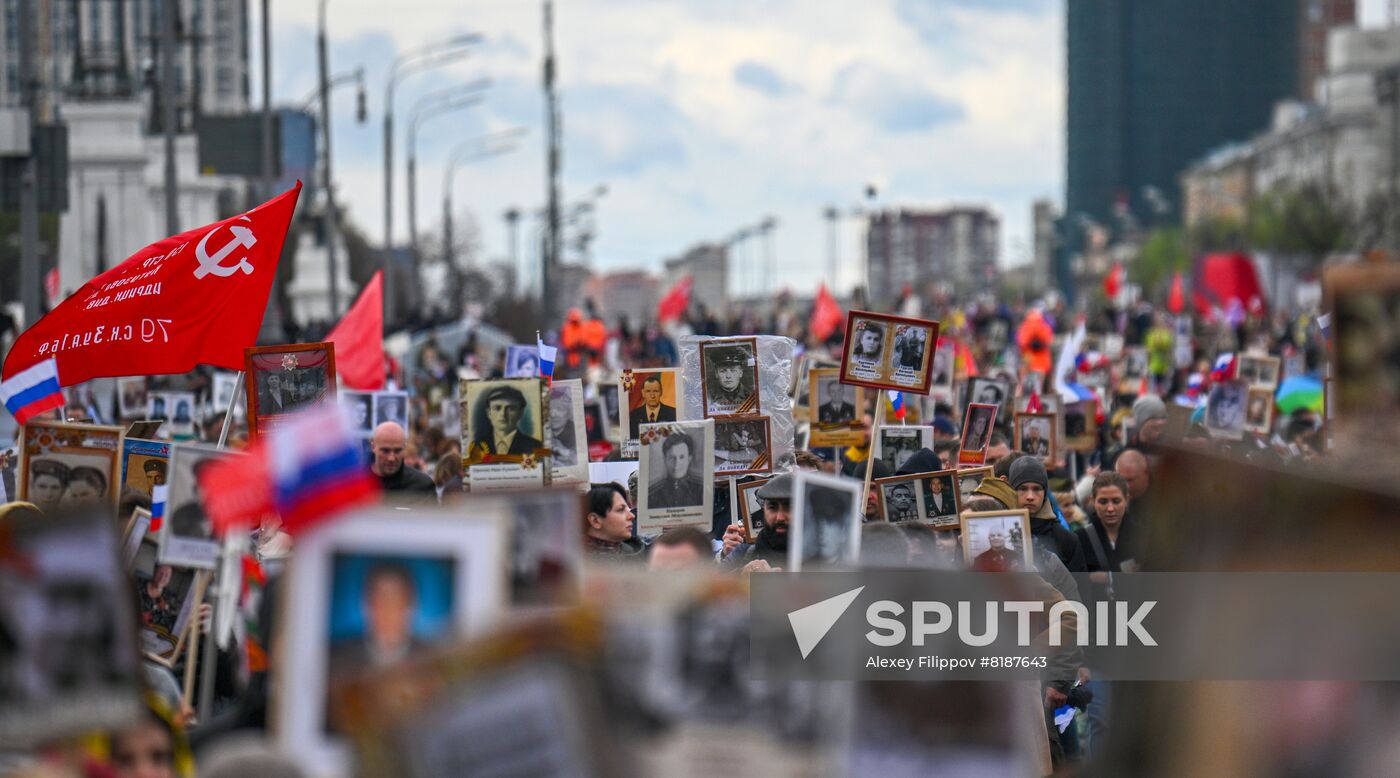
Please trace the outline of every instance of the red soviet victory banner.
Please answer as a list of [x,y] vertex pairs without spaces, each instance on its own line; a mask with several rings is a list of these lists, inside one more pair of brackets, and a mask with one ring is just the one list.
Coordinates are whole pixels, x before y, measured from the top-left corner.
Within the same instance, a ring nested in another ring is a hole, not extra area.
[[201,363],[241,371],[244,347],[255,345],[286,234],[302,186],[299,181],[295,187],[243,214],[158,241],[85,284],[17,338],[5,362],[2,375],[9,376],[49,357],[57,358],[60,381],[66,387],[99,377],[185,373]]

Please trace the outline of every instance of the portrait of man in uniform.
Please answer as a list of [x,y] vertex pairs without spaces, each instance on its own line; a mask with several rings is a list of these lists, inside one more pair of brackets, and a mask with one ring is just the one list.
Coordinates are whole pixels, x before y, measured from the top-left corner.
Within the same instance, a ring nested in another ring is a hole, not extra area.
[[705,416],[757,412],[759,408],[759,391],[756,341],[750,339],[741,341],[724,341],[704,342],[700,347]]
[[697,506],[703,503],[705,485],[697,474],[696,444],[689,434],[677,431],[667,436],[660,448],[662,463],[662,477],[648,483],[649,505],[656,508],[672,508]]

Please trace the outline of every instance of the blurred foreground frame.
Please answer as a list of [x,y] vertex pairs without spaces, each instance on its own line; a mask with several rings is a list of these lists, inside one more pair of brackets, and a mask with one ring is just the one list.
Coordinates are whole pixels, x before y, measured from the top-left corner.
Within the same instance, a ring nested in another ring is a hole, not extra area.
[[[1148,564],[1153,571],[1400,572],[1400,484],[1394,477],[1400,452],[1393,444],[1347,455],[1325,458],[1306,467],[1269,467],[1194,449],[1166,449],[1151,488]],[[1093,775],[1122,774],[1125,767],[1140,776],[1325,774],[1337,776],[1391,774],[1400,759],[1400,685],[1393,683],[1303,680],[1266,682],[1115,683],[1109,748],[1088,772]],[[1262,641],[1288,641],[1289,635],[1259,636]],[[1298,630],[1308,629],[1307,615],[1300,613]]]

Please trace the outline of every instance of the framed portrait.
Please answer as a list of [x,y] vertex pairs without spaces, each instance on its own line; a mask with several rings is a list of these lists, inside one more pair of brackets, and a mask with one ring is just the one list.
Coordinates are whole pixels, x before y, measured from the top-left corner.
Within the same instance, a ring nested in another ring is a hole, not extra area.
[[338,401],[346,408],[357,435],[364,437],[372,435],[375,426],[374,405],[374,392],[346,390],[339,393]]
[[165,507],[165,514],[160,529],[160,563],[211,570],[216,568],[220,545],[214,535],[212,524],[203,506],[199,474],[212,463],[226,458],[246,455],[229,450],[190,444],[177,444],[172,447],[169,470],[169,486]]
[[753,473],[772,473],[773,461],[771,441],[771,420],[766,415],[714,416],[714,473],[715,477],[739,475]]
[[930,394],[938,394],[945,397],[951,397],[955,378],[956,352],[955,345],[952,340],[946,340],[935,348],[930,383]]
[[110,511],[118,502],[122,428],[41,420],[31,420],[22,429],[17,487],[19,500],[34,503],[46,513],[86,505],[99,505]]
[[568,604],[579,597],[583,563],[582,527],[577,517],[581,498],[575,489],[548,489],[499,497],[499,509],[506,518],[510,542],[509,605],[515,608],[528,608]]
[[761,412],[760,397],[759,370],[757,356],[757,339],[752,337],[705,340],[699,343],[700,378],[702,386],[702,407],[705,416],[753,414]]
[[534,378],[541,377],[538,350],[537,345],[517,344],[508,345],[503,373],[505,378]]
[[[1040,412],[1052,415],[1054,419],[1055,434],[1057,445],[1061,448],[1065,448],[1064,409],[1064,399],[1057,393],[1053,391],[1040,396],[1041,408]],[[1022,411],[1030,411],[1027,406]]]
[[170,417],[171,409],[169,405],[168,393],[162,392],[148,392],[146,393],[147,403],[145,414],[145,419],[164,421]]
[[147,410],[147,376],[128,376],[116,378],[116,384],[118,399],[118,414],[124,420],[141,419]]
[[1270,388],[1276,388],[1280,380],[1281,358],[1262,354],[1252,354],[1246,353],[1238,356],[1237,378],[1251,387]]
[[245,366],[249,437],[254,440],[276,423],[277,419],[302,408],[335,398],[336,380],[334,343],[323,343],[278,345],[245,348]]
[[1244,427],[1245,431],[1261,435],[1267,435],[1271,432],[1275,407],[1274,394],[1274,388],[1267,386],[1256,386],[1248,388]]
[[142,544],[146,539],[149,531],[152,518],[151,512],[147,509],[142,507],[138,507],[133,510],[132,516],[128,520],[121,537],[121,561],[123,568],[128,571],[132,570]]
[[130,582],[118,559],[117,530],[110,517],[97,510],[44,516],[18,509],[4,518],[6,564],[0,564],[0,635],[4,636],[4,672],[0,672],[0,749],[23,751],[93,730],[123,726],[139,717],[145,680],[138,648]]
[[715,423],[713,419],[643,425],[641,430],[638,480],[639,484],[637,534],[653,534],[678,526],[694,526],[709,530],[713,523],[712,511],[714,470]]
[[757,490],[772,479],[762,477],[738,483],[736,493],[735,523],[741,525],[746,536],[746,542],[753,543],[765,526],[764,512],[762,502],[757,495]]
[[133,584],[138,605],[139,639],[143,656],[167,667],[172,667],[184,646],[195,612],[203,598],[209,575],[195,568],[171,565],[157,562],[149,573],[141,570],[134,571]]
[[[437,512],[399,512],[374,509],[349,515],[298,536],[296,563],[288,568],[283,660],[270,719],[278,741],[310,774],[346,774],[351,771],[347,744],[333,729],[328,704],[333,688],[367,673],[417,657],[445,643],[491,629],[502,614],[508,592],[502,563],[509,541],[503,517],[474,510],[469,518]],[[481,507],[489,510],[495,501],[482,501]]]
[[1058,448],[1055,433],[1055,415],[1047,413],[1033,413],[1021,412],[1014,415],[1015,446],[1017,450],[1051,463],[1058,461]]
[[809,406],[810,425],[809,448],[833,446],[862,445],[865,439],[864,410],[866,404],[864,388],[842,383],[840,367],[814,367],[808,373],[808,392],[813,404]]
[[[630,418],[619,416],[620,396],[627,396],[626,392],[621,391],[620,381],[604,381],[597,385],[598,399],[602,404],[608,431],[617,433],[608,439],[624,439],[635,431],[635,425],[628,426]],[[673,384],[673,395],[671,408],[677,407],[675,401],[678,395],[677,391],[678,385]]]
[[927,395],[933,377],[931,365],[938,338],[939,322],[853,310],[848,313],[847,338],[842,355],[841,374],[843,382],[875,389],[887,389]]
[[225,412],[233,405],[236,399],[238,380],[238,374],[226,371],[216,371],[213,375],[211,387],[211,410],[216,413]]
[[189,438],[194,436],[197,409],[195,393],[185,392],[171,392],[165,394],[168,414],[167,421],[167,428],[171,436],[177,438]]
[[953,529],[959,526],[959,512],[961,503],[956,486],[958,471],[944,470],[938,472],[889,477],[875,480],[881,514],[886,521],[895,522],[919,521],[936,529]]
[[1096,414],[1096,405],[1092,402],[1082,401],[1077,403],[1072,403],[1065,406],[1063,420],[1066,447],[1071,450],[1082,452],[1092,451],[1097,445],[1098,429]]
[[374,426],[387,422],[394,422],[406,430],[411,430],[409,425],[410,409],[409,397],[407,391],[378,391],[373,393],[374,413]]
[[610,427],[604,403],[600,397],[584,401],[583,410],[584,422],[588,444],[601,443],[610,440]]
[[638,458],[640,424],[674,422],[679,420],[678,410],[682,392],[682,379],[679,368],[658,368],[641,371],[624,370],[618,379],[617,394],[622,446],[622,457],[632,459]]
[[1013,510],[964,513],[961,517],[961,537],[964,559],[973,570],[993,572],[1018,571],[1034,571],[1029,513],[1022,509]]
[[976,489],[980,487],[983,480],[992,475],[992,467],[988,466],[955,470],[959,507],[973,497]]
[[1234,380],[1215,383],[1212,387],[1208,397],[1205,417],[1205,427],[1212,437],[1238,440],[1243,437],[1248,386],[1243,380]]
[[918,451],[923,448],[933,449],[934,443],[934,428],[930,426],[881,426],[875,431],[873,456],[889,465],[890,472],[896,472]]
[[969,378],[967,383],[968,387],[967,402],[994,405],[999,409],[1009,407],[1006,401],[1012,397],[1011,390],[1012,384],[1000,379],[984,376]]
[[792,523],[788,549],[788,572],[799,572],[805,567],[828,567],[854,564],[859,558],[863,482],[816,472],[798,470],[793,475]]
[[155,487],[165,485],[168,480],[171,443],[161,441],[127,438],[123,440],[120,473],[122,486],[152,497]]
[[582,379],[555,380],[548,388],[548,412],[549,440],[552,459],[551,477],[554,483],[586,483],[588,478],[588,438],[584,408]]
[[552,452],[545,444],[546,422],[544,416],[547,399],[544,382],[538,378],[464,380],[461,385],[464,465],[464,481],[471,491],[504,490],[548,486]]
[[985,462],[986,451],[989,446],[998,411],[998,405],[975,402],[969,402],[964,417],[958,464],[980,465]]
[[1136,381],[1149,375],[1149,360],[1147,348],[1139,346],[1125,348],[1123,355],[1123,377]]

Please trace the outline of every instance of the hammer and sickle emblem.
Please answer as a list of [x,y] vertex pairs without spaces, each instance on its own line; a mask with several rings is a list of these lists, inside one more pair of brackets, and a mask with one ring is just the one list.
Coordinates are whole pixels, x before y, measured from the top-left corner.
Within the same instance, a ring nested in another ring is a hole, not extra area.
[[[193,271],[196,278],[202,278],[211,274],[226,278],[241,270],[245,274],[252,275],[254,268],[245,256],[236,263],[230,266],[222,265],[223,261],[240,248],[249,249],[256,244],[257,238],[249,228],[235,224],[228,228],[234,237],[210,256],[207,251],[207,245],[210,238],[218,229],[212,230],[204,235],[197,246],[196,257],[200,266]],[[245,215],[240,220],[251,222],[251,218]]]

